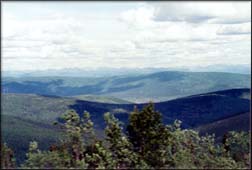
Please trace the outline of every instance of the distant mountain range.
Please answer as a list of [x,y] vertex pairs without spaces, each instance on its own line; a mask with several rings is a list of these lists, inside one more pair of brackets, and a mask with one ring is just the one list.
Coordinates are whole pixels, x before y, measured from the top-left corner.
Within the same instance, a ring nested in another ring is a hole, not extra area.
[[[85,69],[73,68],[66,68],[64,69],[53,69],[43,70],[31,71],[27,70],[19,71],[5,71],[3,72],[3,76],[8,77],[49,77],[53,76],[60,77],[58,76],[69,77],[104,77],[119,76],[123,75],[125,76],[129,76],[143,74],[155,73],[156,72],[172,70],[173,69],[163,68],[95,68],[91,69],[89,68]],[[182,69],[179,70],[182,71]]]
[[[73,97],[44,96],[32,94],[15,94],[9,93],[2,95],[2,128],[3,140],[11,145],[19,156],[19,161],[23,161],[30,140],[37,140],[41,145],[42,149],[48,147],[51,143],[59,141],[60,134],[60,130],[52,126],[53,121],[61,120],[58,118],[69,109],[75,109],[81,116],[85,110],[86,111],[90,112],[95,128],[100,134],[102,137],[103,133],[102,131],[105,126],[103,115],[106,112],[111,112],[121,121],[127,124],[129,114],[136,105],[140,110],[145,104],[113,104],[101,103],[79,100]],[[233,89],[195,95],[186,97],[164,102],[155,103],[155,109],[161,112],[163,116],[163,120],[165,124],[171,123],[176,119],[182,120],[182,128],[191,128],[199,130],[201,134],[210,133],[216,133],[218,138],[229,130],[249,130],[249,123],[248,119],[250,114],[250,89],[244,88],[242,89]]]
[[54,76],[46,77],[3,77],[2,86],[2,93],[26,93],[44,95],[69,96],[90,95],[101,96],[105,96],[117,98],[131,102],[139,103],[151,101],[157,102],[164,101],[196,94],[228,89],[235,88],[249,88],[251,80],[250,75],[246,74],[227,73],[215,72],[189,72],[167,71],[159,72],[147,74],[142,74],[122,76],[104,77],[52,77]]
[[153,68],[118,68],[100,67],[102,68],[88,68],[84,69],[76,68],[52,69],[44,70],[30,70],[8,71],[2,71],[2,76],[7,77],[49,77],[53,76],[74,77],[102,77],[121,76],[121,75],[125,76],[129,76],[143,74],[149,74],[164,71],[180,71],[203,72],[221,72],[232,73],[247,74],[251,74],[251,68],[250,64],[228,65],[218,64],[214,64],[216,65],[188,67],[184,66],[183,67],[157,68],[153,67]]

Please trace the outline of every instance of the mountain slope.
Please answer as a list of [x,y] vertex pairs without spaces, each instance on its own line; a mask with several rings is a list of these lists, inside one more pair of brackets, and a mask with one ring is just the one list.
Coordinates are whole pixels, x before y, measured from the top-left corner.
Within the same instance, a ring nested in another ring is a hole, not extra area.
[[[2,127],[3,141],[9,143],[11,147],[15,148],[16,153],[21,155],[19,161],[24,159],[26,149],[28,149],[28,141],[35,140],[42,144],[42,149],[47,147],[52,143],[56,142],[58,138],[58,132],[51,124],[60,117],[68,109],[75,109],[81,116],[84,111],[89,111],[95,126],[95,129],[102,135],[102,130],[105,126],[105,123],[103,119],[103,114],[108,111],[114,113],[116,117],[126,124],[128,119],[129,114],[133,109],[135,105],[140,109],[147,104],[113,104],[101,103],[79,100],[69,97],[43,96],[31,94],[2,94],[2,121],[1,123]],[[247,89],[230,89],[232,90],[219,91],[205,94],[201,94],[178,99],[165,102],[155,103],[155,109],[162,113],[163,120],[165,124],[172,123],[176,119],[183,120],[182,124],[184,128],[196,128],[202,133],[210,133],[214,132],[220,135],[231,129],[233,130],[248,129],[249,125],[247,118],[250,110],[249,103],[250,101],[244,96],[248,96],[251,90]]]
[[249,128],[250,120],[250,113],[248,112],[246,113],[244,113],[230,117],[207,124],[197,127],[196,130],[200,132],[201,135],[209,134],[213,134],[214,133],[217,138],[218,141],[220,141],[224,134],[228,131],[249,131],[250,127]]
[[2,142],[6,142],[13,150],[18,164],[22,162],[25,158],[25,154],[26,154],[29,146],[29,142],[34,141],[38,141],[39,143],[39,148],[43,150],[44,149],[48,149],[50,145],[54,143],[59,142],[59,138],[62,136],[60,130],[51,124],[47,122],[46,123],[42,123],[39,121],[32,120],[34,121],[32,121],[13,116],[1,114],[1,123],[2,127],[1,129],[2,139],[1,137]]
[[[62,114],[68,109],[75,109],[80,115],[85,111],[89,111],[96,124],[98,124],[103,128],[103,114],[108,111],[113,113],[120,119],[125,122],[129,113],[132,111],[135,105],[141,109],[145,104],[115,104],[99,103],[87,101],[77,100],[73,98],[67,98],[51,96],[43,96],[27,94],[4,94],[2,100],[2,114],[20,117],[30,120],[39,120],[47,122],[55,121]],[[176,119],[182,120],[187,127],[194,127],[236,115],[242,113],[249,112],[249,100],[242,97],[245,95],[249,95],[250,91],[249,89],[231,89],[233,90],[228,90],[196,95],[173,100],[165,102],[155,103],[156,109],[162,113],[165,123],[170,123]],[[242,95],[237,95],[238,91]]]
[[84,95],[91,95],[110,96],[132,102],[142,103],[151,100],[155,102],[164,101],[196,94],[235,88],[250,88],[250,75],[229,73],[207,72],[187,72],[167,71],[165,72],[161,72],[131,76],[119,76],[95,78],[81,77],[25,77],[21,78],[7,77],[3,78],[2,86],[4,93],[29,93],[47,95],[67,96]]
[[117,98],[109,96],[105,96],[91,95],[76,95],[78,96],[73,96],[71,97],[75,98],[79,100],[82,100],[94,102],[104,103],[117,104],[129,104],[133,102],[131,102]]

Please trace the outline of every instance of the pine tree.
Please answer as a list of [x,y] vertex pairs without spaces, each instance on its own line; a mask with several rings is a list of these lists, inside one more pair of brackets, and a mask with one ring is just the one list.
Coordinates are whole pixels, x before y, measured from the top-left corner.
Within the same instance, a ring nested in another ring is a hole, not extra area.
[[2,144],[1,145],[1,169],[11,169],[15,168],[16,164],[14,156],[14,153],[11,148],[8,147],[6,143]]
[[223,146],[227,155],[232,157],[240,166],[249,166],[250,164],[250,159],[249,161],[250,155],[251,153],[249,152],[251,143],[250,138],[249,132],[239,132],[231,131],[224,135],[223,140]]
[[131,143],[129,141],[127,137],[122,132],[121,122],[108,112],[104,114],[104,118],[107,124],[106,129],[105,127],[106,139],[109,144],[109,149],[113,155],[113,161],[111,161],[111,164],[115,164],[115,167],[119,169],[132,168],[137,168],[141,167],[144,168],[148,168],[147,164],[142,160],[140,160],[139,154],[133,151],[133,147]]
[[154,110],[154,106],[151,102],[150,104],[146,106],[140,111],[139,111],[135,108],[133,112],[130,115],[129,119],[129,123],[127,127],[128,136],[130,141],[133,145],[134,149],[134,151],[140,154],[143,160],[149,163],[152,167],[157,168],[163,167],[165,163],[165,160],[161,159],[165,154],[166,142],[167,139],[169,134],[164,124],[162,123],[161,118],[161,114],[158,112]]
[[42,151],[38,149],[38,143],[35,141],[31,142],[30,142],[29,148],[29,152],[27,154],[27,159],[21,167],[22,168],[27,168],[38,169],[36,168],[45,169],[55,169],[70,168],[71,166],[70,162],[71,160],[71,155],[67,152],[62,152],[61,150],[47,151]]

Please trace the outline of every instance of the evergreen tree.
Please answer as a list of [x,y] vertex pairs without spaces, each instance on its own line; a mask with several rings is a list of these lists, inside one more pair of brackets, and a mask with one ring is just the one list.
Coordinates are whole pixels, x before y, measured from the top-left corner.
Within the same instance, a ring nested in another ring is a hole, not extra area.
[[27,159],[25,162],[21,167],[24,168],[28,168],[35,169],[39,168],[44,169],[56,169],[69,168],[72,166],[70,162],[71,160],[71,155],[67,152],[61,151],[63,150],[44,151],[40,151],[38,148],[38,143],[34,141],[32,143],[31,141],[29,147],[29,151],[27,154]]
[[162,123],[161,118],[161,114],[158,112],[154,110],[154,106],[151,102],[150,104],[146,106],[140,111],[138,111],[136,107],[133,112],[130,115],[129,119],[129,123],[127,127],[128,136],[130,141],[133,145],[134,149],[135,152],[139,153],[143,160],[149,163],[152,167],[159,168],[164,166],[165,162],[165,160],[161,159],[165,154],[166,142],[168,138],[169,134],[164,124]]
[[14,153],[11,148],[8,147],[6,143],[3,144],[1,144],[1,168],[6,169],[12,169],[14,168],[16,163],[15,164]]
[[176,120],[173,125],[166,126],[168,127],[170,133],[169,140],[167,144],[167,148],[166,153],[168,154],[166,158],[168,158],[167,164],[165,166],[166,169],[173,168],[188,168],[193,169],[197,168],[202,169],[225,168],[237,168],[239,167],[236,163],[231,157],[227,157],[223,156],[223,149],[220,145],[215,144],[214,135],[199,136],[198,132],[191,130],[185,129],[183,130],[180,128],[181,122]]
[[133,151],[132,145],[129,141],[127,137],[122,133],[121,122],[108,112],[104,114],[104,118],[107,124],[106,129],[105,127],[106,139],[109,144],[109,149],[113,155],[113,159],[110,164],[115,164],[115,167],[119,169],[132,168],[137,168],[141,167],[144,168],[148,168],[148,165],[142,160],[140,158],[138,153]]
[[250,150],[251,143],[250,139],[250,135],[249,132],[240,132],[230,131],[232,132],[228,132],[223,138],[223,145],[226,155],[227,156],[231,156],[241,167],[248,166],[250,165],[250,157],[251,153],[249,152]]

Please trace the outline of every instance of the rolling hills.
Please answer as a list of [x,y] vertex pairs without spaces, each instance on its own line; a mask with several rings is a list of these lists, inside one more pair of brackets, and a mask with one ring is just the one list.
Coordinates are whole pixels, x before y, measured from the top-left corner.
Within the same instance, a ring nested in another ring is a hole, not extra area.
[[[128,115],[136,105],[140,109],[147,103],[139,104],[114,104],[91,102],[68,97],[46,96],[31,94],[3,94],[2,99],[2,114],[18,117],[29,120],[38,120],[46,122],[53,122],[68,109],[75,109],[80,115],[85,111],[90,112],[92,117],[97,124],[100,124],[103,118],[102,115],[107,111],[114,113],[117,117],[123,121],[125,121],[123,115]],[[155,103],[155,108],[163,114],[164,123],[169,123],[177,118],[181,120],[190,127],[194,127],[239,114],[248,112],[250,100],[245,96],[249,96],[251,90],[247,89],[230,89],[232,90],[227,90],[195,95],[164,102]]]
[[[20,163],[25,157],[25,153],[28,148],[29,141],[36,140],[40,143],[41,149],[45,149],[52,143],[59,141],[60,135],[59,130],[52,125],[53,121],[60,120],[59,117],[69,109],[75,109],[81,116],[85,110],[91,113],[91,118],[94,123],[96,131],[102,136],[103,130],[105,126],[103,115],[106,112],[111,112],[121,121],[126,125],[128,120],[128,116],[136,105],[140,110],[147,103],[139,104],[113,104],[93,102],[81,100],[71,97],[64,97],[44,95],[28,94],[20,94],[9,93],[5,94],[2,94],[2,118],[1,123],[2,127],[3,141],[8,143],[18,155],[18,162]],[[233,89],[189,96],[164,102],[155,103],[155,109],[162,113],[163,121],[166,124],[172,123],[176,118],[182,121],[182,128],[192,128],[198,130],[200,134],[211,133],[216,133],[216,137],[220,138],[223,134],[229,130],[249,130],[250,102],[250,89],[242,88],[244,89]]]
[[250,100],[250,91],[249,89],[251,80],[250,75],[229,73],[211,72],[190,72],[165,71],[152,73],[120,75],[107,77],[66,77],[62,76],[32,77],[3,77],[2,82],[2,109],[1,113],[2,117],[2,127],[3,141],[8,143],[18,155],[18,163],[23,162],[29,141],[36,140],[40,143],[40,149],[46,149],[52,143],[57,142],[61,136],[59,130],[52,125],[53,121],[60,120],[59,117],[69,109],[75,109],[81,116],[85,110],[90,113],[96,129],[102,137],[105,124],[103,117],[104,112],[112,112],[118,119],[127,124],[129,114],[133,109],[135,105],[140,109],[150,101],[155,102],[155,108],[162,113],[164,123],[168,124],[173,122],[176,119],[182,120],[182,127],[197,129],[201,134],[208,133],[216,133],[217,139],[228,130],[248,130],[249,124],[248,118],[250,110],[249,106]]
[[222,90],[238,88],[250,88],[250,75],[230,73],[210,72],[189,72],[167,71],[159,72],[147,74],[128,75],[124,75],[108,77],[84,77],[19,77],[4,77],[2,83],[2,89],[3,93],[18,93],[46,95],[65,96],[93,95],[100,96],[109,96],[136,103],[141,103],[151,101],[156,102],[165,101],[177,98],[185,97],[191,95],[195,95],[201,93],[205,93]]
[[225,119],[223,119],[207,124],[197,127],[195,130],[199,131],[201,135],[210,134],[215,134],[216,138],[217,141],[221,141],[221,139],[226,132],[229,131],[249,131],[250,129],[249,125],[250,123],[250,113],[248,112],[246,113],[239,114]]
[[105,96],[91,95],[76,95],[78,96],[73,96],[71,97],[75,98],[79,100],[82,100],[94,102],[104,103],[119,104],[129,104],[133,103],[131,102],[117,98],[109,96]]

